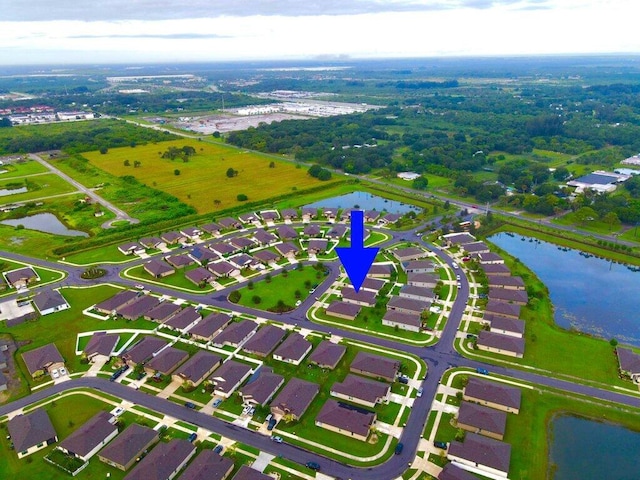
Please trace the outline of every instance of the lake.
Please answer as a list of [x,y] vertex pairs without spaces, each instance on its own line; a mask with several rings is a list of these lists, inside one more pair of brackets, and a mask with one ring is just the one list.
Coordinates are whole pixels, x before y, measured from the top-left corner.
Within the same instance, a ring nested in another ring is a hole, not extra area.
[[25,193],[28,191],[27,187],[19,187],[21,188],[11,189],[0,189],[0,197],[3,196],[7,196],[16,194]]
[[68,229],[56,216],[50,213],[42,213],[20,218],[0,221],[0,224],[13,226],[22,225],[27,229],[37,230],[43,232],[66,236],[79,236],[86,237],[90,236],[86,232]]
[[549,452],[550,464],[554,465],[555,475],[549,476],[554,480],[599,480],[604,479],[627,480],[635,480],[639,478],[638,465],[638,453],[640,449],[640,433],[629,430],[619,425],[604,423],[568,415],[558,415],[553,418],[549,427],[552,433]]
[[336,208],[340,209],[353,208],[358,208],[364,210],[374,210],[379,212],[384,211],[391,213],[396,213],[403,214],[410,211],[421,212],[420,208],[400,202],[388,199],[365,192],[353,192],[351,193],[326,199],[307,205],[304,207],[319,208]]
[[518,258],[535,273],[548,288],[555,310],[555,323],[566,329],[574,328],[583,332],[609,339],[614,337],[624,343],[640,346],[640,320],[636,314],[640,309],[640,272],[631,270],[625,266],[575,250],[561,248],[554,244],[513,234],[500,233],[489,238],[489,240],[513,256]]

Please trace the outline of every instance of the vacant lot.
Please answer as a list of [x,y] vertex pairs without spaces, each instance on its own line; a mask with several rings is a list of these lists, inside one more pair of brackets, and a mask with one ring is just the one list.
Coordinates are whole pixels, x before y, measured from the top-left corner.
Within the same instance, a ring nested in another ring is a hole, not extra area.
[[[318,185],[319,181],[307,175],[306,169],[298,169],[293,165],[250,152],[221,145],[216,145],[190,140],[169,141],[133,148],[127,147],[109,150],[106,154],[91,152],[83,154],[92,164],[115,176],[131,175],[147,185],[166,192],[195,207],[200,214],[235,206],[241,203],[237,199],[237,194],[245,194],[250,202],[289,193],[294,189],[302,189]],[[181,147],[190,146],[196,150],[196,154],[189,157],[186,162],[179,158],[173,160],[162,158],[162,154],[170,147]],[[229,168],[237,171],[237,175],[231,178],[226,175]],[[133,166],[136,161],[141,163],[138,167]],[[124,166],[127,159],[129,166]]]

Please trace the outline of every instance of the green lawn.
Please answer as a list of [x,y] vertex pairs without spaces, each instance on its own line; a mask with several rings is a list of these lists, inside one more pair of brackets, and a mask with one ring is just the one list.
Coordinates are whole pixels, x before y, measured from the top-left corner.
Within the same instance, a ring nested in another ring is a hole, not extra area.
[[0,244],[3,250],[36,257],[48,259],[49,253],[55,248],[64,246],[68,243],[70,238],[77,238],[75,237],[68,237],[58,236],[34,230],[24,229],[19,230],[12,226],[4,225],[0,225]]
[[200,266],[195,264],[182,269],[178,269],[172,274],[162,278],[155,278],[148,274],[142,265],[131,268],[123,272],[123,276],[136,280],[141,280],[147,282],[155,283],[171,287],[175,287],[187,290],[193,293],[200,293],[204,294],[213,291],[213,287],[208,285],[204,288],[200,288],[193,283],[184,276],[184,272],[197,268]]
[[[246,286],[238,290],[241,295],[238,303],[242,305],[263,310],[268,310],[275,307],[280,299],[287,305],[293,307],[298,299],[302,301],[306,299],[309,295],[309,290],[323,281],[326,275],[322,272],[310,266],[303,266],[303,269],[298,268],[287,271],[286,275],[283,271],[272,274],[271,280],[263,279],[255,283],[252,289]],[[254,295],[260,297],[260,303],[256,304],[253,300]],[[296,290],[299,294],[299,297],[296,296]]]
[[[32,267],[40,279],[39,281],[31,284],[31,286],[35,286],[63,279],[66,274],[60,271],[56,271],[34,266]],[[10,260],[0,256],[0,273],[22,268],[28,265],[26,264]],[[16,292],[12,289],[2,293],[7,295]]]
[[78,265],[87,265],[99,263],[122,263],[136,259],[138,257],[127,256],[121,253],[118,249],[116,244],[114,244],[88,250],[75,254],[70,255],[65,257],[64,261]]
[[20,182],[27,186],[28,192],[13,194],[2,197],[2,203],[14,203],[68,193],[75,192],[77,189],[57,175],[52,173],[24,178],[15,178],[4,182],[0,176],[0,189],[6,188],[7,184]]
[[27,159],[29,160],[14,162],[0,166],[0,170],[6,170],[6,172],[0,174],[0,180],[18,177],[23,177],[23,176],[49,172],[49,170],[38,162],[33,160]]

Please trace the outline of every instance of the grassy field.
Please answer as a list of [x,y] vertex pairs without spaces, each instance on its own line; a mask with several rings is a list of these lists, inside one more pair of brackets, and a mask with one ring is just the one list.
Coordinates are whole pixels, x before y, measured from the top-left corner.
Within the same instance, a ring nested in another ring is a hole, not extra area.
[[5,172],[0,174],[0,180],[4,180],[12,178],[48,172],[49,170],[39,163],[33,160],[13,162],[9,164],[0,165],[0,171],[5,170]]
[[13,184],[20,183],[27,187],[27,192],[8,195],[0,197],[0,202],[4,204],[9,203],[21,202],[35,199],[48,197],[76,191],[76,188],[55,174],[50,173],[26,178],[18,177],[8,180],[3,180],[0,176],[0,190],[7,188],[8,184]]
[[[296,189],[302,189],[318,185],[319,181],[309,176],[304,169],[298,169],[290,163],[275,161],[273,168],[268,167],[273,159],[254,153],[222,145],[186,140],[165,142],[132,148],[111,149],[105,156],[96,151],[83,154],[92,164],[117,177],[131,175],[147,185],[166,192],[176,197],[183,202],[195,207],[199,213],[211,212],[241,204],[236,198],[238,194],[245,194],[251,202],[288,193]],[[197,151],[186,163],[179,159],[173,160],[161,158],[162,153],[170,147],[181,148],[186,145],[194,147]],[[226,173],[229,168],[236,170],[238,175],[229,179]],[[134,161],[142,162],[138,168],[133,167]],[[132,166],[123,165],[128,159]],[[175,175],[175,170],[179,170],[179,175]],[[215,184],[215,190],[210,189]]]
[[172,286],[187,290],[193,293],[204,294],[213,291],[213,287],[208,285],[204,288],[200,288],[184,276],[185,272],[198,268],[200,266],[195,264],[182,269],[176,269],[176,272],[163,278],[157,278],[153,277],[145,270],[143,264],[126,270],[123,274],[123,276],[134,279],[164,285],[171,287]]
[[63,237],[32,230],[25,229],[17,230],[14,226],[0,225],[0,244],[3,250],[43,258],[47,258],[47,252],[54,248],[66,245],[74,237]]
[[[295,269],[287,271],[286,278],[282,273],[274,274],[270,282],[263,280],[256,282],[251,290],[246,286],[239,290],[241,297],[238,303],[242,305],[263,310],[267,310],[275,306],[280,299],[287,305],[293,307],[298,299],[295,294],[296,290],[300,293],[299,300],[303,301],[308,297],[310,288],[304,285],[307,281],[312,288],[324,280],[325,275],[314,268],[310,266],[306,266],[302,269]],[[253,296],[259,296],[261,301],[258,305],[253,302]]]

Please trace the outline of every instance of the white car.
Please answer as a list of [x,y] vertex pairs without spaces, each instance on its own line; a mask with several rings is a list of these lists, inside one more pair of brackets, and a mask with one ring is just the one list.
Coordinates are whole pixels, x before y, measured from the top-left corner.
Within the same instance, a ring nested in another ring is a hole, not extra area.
[[459,282],[461,279],[460,275],[456,275],[456,278]]
[[122,407],[117,407],[114,412],[113,415],[117,417],[117,416],[121,415],[124,411],[124,408]]
[[452,266],[454,269],[458,269],[459,268],[457,263],[453,262],[452,265]]
[[302,301],[301,300],[297,300],[295,304],[296,307],[301,305]]
[[416,396],[419,397],[417,398],[422,397],[423,392],[423,388],[421,387],[417,389],[417,391]]
[[59,378],[60,375],[58,369],[55,369],[51,371],[51,376],[54,380],[55,379]]
[[61,367],[59,370],[60,376],[65,376],[67,373],[66,369],[64,368],[66,367]]

